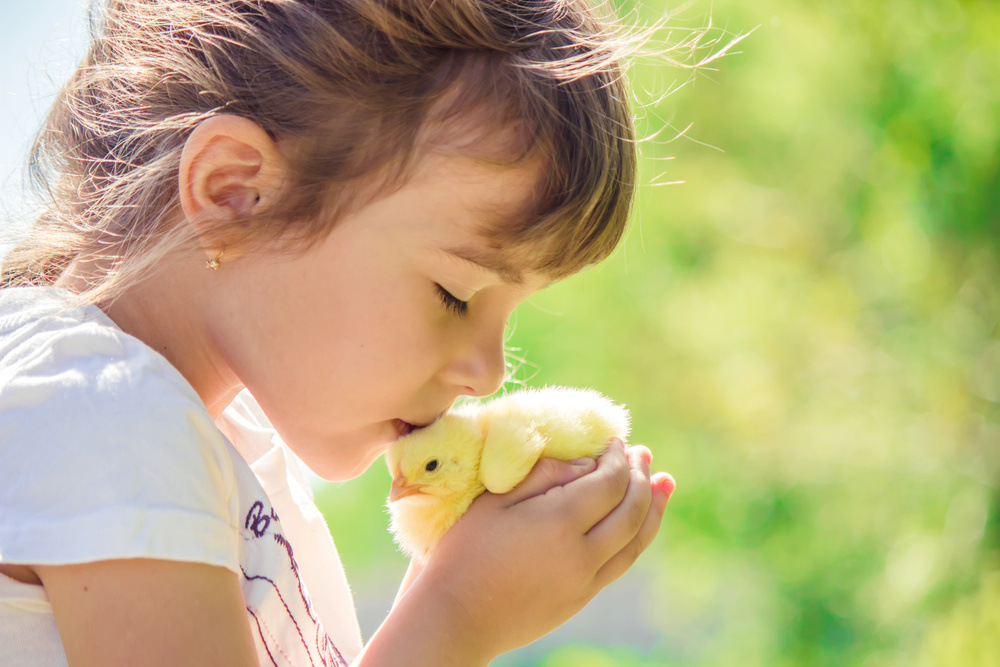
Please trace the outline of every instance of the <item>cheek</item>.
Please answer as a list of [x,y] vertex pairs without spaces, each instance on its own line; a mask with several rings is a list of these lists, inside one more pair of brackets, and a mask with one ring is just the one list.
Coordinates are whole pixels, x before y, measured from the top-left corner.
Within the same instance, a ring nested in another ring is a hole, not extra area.
[[309,306],[300,305],[284,316],[274,313],[279,322],[259,340],[253,363],[247,369],[252,377],[257,369],[268,376],[258,379],[271,385],[267,389],[309,404],[311,396],[322,402],[334,397],[348,397],[360,387],[400,362],[402,342],[410,332],[393,319],[392,312],[372,307],[369,302],[347,295],[328,295],[324,302],[311,301]]

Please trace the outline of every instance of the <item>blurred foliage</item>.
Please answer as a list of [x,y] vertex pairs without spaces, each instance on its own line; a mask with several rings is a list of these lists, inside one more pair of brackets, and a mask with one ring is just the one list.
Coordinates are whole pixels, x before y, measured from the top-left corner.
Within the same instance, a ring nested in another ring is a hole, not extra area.
[[[667,99],[639,110],[644,154],[644,183],[684,181],[683,185],[642,186],[631,235],[607,263],[539,294],[518,311],[510,343],[526,361],[518,376],[530,384],[591,385],[631,406],[635,440],[652,447],[655,467],[671,471],[679,482],[661,535],[635,567],[644,584],[632,603],[655,637],[639,647],[594,634],[590,647],[558,636],[497,662],[548,667],[624,665],[756,665],[963,666],[1000,665],[1000,494],[996,488],[1000,471],[1000,122],[1000,5],[984,0],[714,1],[713,20],[734,35],[756,29],[731,56],[694,75],[644,59],[632,71],[638,98],[677,87]],[[373,587],[394,585],[404,566],[384,531],[387,476],[378,464],[360,480],[319,493],[360,599]],[[649,0],[637,11],[651,22],[670,8]],[[674,23],[705,24],[696,4]],[[624,613],[623,607],[605,604],[604,616]]]

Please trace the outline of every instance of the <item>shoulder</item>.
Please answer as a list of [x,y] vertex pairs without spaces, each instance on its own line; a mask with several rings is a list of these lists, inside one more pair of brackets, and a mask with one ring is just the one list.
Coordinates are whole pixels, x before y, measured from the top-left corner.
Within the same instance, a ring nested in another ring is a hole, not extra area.
[[67,453],[71,448],[84,446],[91,457],[114,452],[122,457],[139,458],[131,452],[141,446],[142,458],[153,461],[158,453],[181,456],[187,448],[178,440],[221,445],[224,441],[192,386],[163,356],[121,330],[95,306],[75,304],[64,291],[45,288],[19,288],[0,292],[0,456],[19,444],[30,442]]
[[136,389],[143,389],[143,403],[148,403],[149,391],[191,403],[200,403],[194,390],[164,358],[137,339],[123,332],[95,306],[76,304],[66,292],[48,288],[14,288],[0,291],[0,409],[28,409],[44,403],[48,409],[65,402],[59,396],[73,396],[70,408],[81,408],[80,399],[91,408],[102,402],[137,402]]
[[119,329],[97,307],[75,304],[65,292],[43,288],[0,289],[0,505],[11,509],[10,519],[0,529],[4,560],[11,560],[20,549],[24,562],[45,563],[50,552],[55,561],[80,562],[99,558],[136,556],[204,560],[183,533],[202,536],[202,541],[215,542],[213,561],[235,568],[232,544],[220,545],[220,534],[235,533],[237,519],[232,502],[235,484],[231,451],[192,387],[162,356]]

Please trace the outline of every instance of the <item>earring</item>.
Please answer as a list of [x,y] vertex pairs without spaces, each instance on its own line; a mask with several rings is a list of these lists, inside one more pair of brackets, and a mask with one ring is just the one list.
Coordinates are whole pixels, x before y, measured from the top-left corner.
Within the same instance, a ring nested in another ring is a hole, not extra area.
[[220,260],[225,250],[224,244],[218,255],[214,258],[210,260],[206,261],[206,267],[213,270],[217,270],[220,268],[221,264]]

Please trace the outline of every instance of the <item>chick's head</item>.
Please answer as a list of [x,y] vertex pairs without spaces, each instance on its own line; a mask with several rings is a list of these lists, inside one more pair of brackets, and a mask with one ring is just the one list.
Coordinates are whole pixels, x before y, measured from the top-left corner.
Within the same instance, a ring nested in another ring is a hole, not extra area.
[[479,478],[479,468],[484,436],[481,426],[472,415],[456,411],[446,414],[430,426],[413,432],[394,443],[386,453],[386,461],[393,479],[390,503],[402,500],[425,503],[434,501],[450,503],[482,492],[483,488]]

